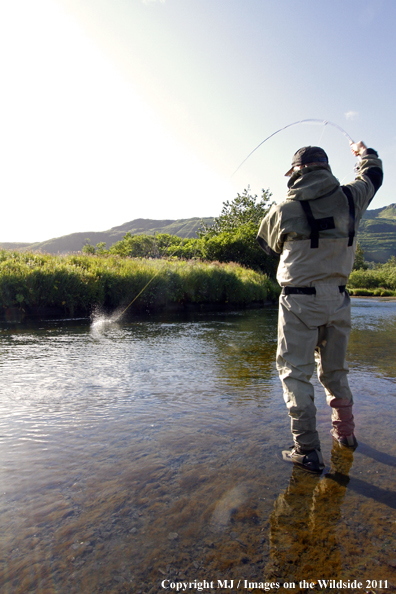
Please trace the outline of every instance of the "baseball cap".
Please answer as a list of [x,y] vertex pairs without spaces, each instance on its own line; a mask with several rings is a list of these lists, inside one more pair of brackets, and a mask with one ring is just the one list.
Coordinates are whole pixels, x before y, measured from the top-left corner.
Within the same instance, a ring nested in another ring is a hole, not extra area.
[[323,149],[319,147],[313,146],[307,146],[299,149],[294,155],[292,161],[292,165],[288,172],[284,175],[289,177],[292,173],[295,166],[301,165],[305,165],[311,163],[324,163],[328,164],[328,159],[327,155]]

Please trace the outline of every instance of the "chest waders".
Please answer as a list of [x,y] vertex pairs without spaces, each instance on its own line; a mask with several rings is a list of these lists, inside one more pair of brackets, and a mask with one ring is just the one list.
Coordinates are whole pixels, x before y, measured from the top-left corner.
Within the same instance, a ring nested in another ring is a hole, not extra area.
[[[340,445],[355,448],[357,444],[354,434],[354,424],[352,412],[353,398],[347,379],[348,367],[345,359],[351,325],[351,303],[346,287],[353,265],[358,224],[383,181],[382,164],[375,149],[368,148],[360,152],[355,181],[341,186],[327,167],[311,168],[289,180],[287,197],[282,203],[273,205],[261,223],[257,239],[266,254],[280,254],[277,277],[282,290],[279,300],[277,367],[282,384],[284,399],[289,413],[294,444],[290,460],[306,468],[316,463],[316,469],[320,471],[320,441],[316,426],[316,409],[314,401],[314,388],[311,382],[317,354],[317,374],[326,394],[327,403],[332,409],[332,435]],[[296,153],[296,161],[308,154],[323,157],[321,147],[304,147]],[[316,204],[302,198],[311,196],[317,200]],[[324,195],[325,187],[334,189]],[[317,207],[321,215],[313,216]],[[292,168],[303,163],[294,163]]]
[[[284,286],[280,300],[277,366],[283,386],[284,397],[291,419],[291,428],[295,444],[300,451],[320,450],[319,436],[316,430],[316,408],[314,404],[314,391],[310,380],[315,368],[315,350],[318,355],[318,377],[325,390],[327,402],[332,409],[332,435],[337,438],[353,435],[354,425],[352,410],[353,398],[347,380],[348,367],[345,358],[350,329],[350,301],[344,286],[331,285],[326,285],[326,294],[313,286]],[[309,201],[303,199],[300,203],[310,228],[310,249],[319,249],[321,231],[336,229],[334,217],[315,218]],[[348,203],[348,235],[346,239],[348,248],[352,248],[355,236],[355,205],[350,188],[341,186]],[[339,186],[327,194],[320,197],[327,198],[339,190]]]
[[[315,219],[309,201],[302,200],[300,204],[306,216],[311,232],[309,239],[311,241],[310,245],[311,249],[317,249],[319,246],[319,233],[323,231],[335,229],[335,224],[333,216]],[[342,186],[341,187],[348,201],[349,214],[348,233],[348,247],[352,247],[355,235],[355,206],[351,192],[348,187]],[[315,287],[306,287],[284,286],[281,293],[285,295],[296,294],[300,294],[313,295],[317,293]],[[340,188],[336,187],[335,189],[319,198],[327,198],[336,192]],[[346,285],[339,285],[339,292],[345,293]]]

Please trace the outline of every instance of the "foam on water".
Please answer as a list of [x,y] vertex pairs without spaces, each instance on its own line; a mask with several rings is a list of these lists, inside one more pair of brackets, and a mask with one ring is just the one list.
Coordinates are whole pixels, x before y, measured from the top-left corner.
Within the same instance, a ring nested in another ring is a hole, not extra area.
[[94,311],[91,317],[91,321],[90,332],[93,337],[98,337],[110,328],[115,326],[120,321],[123,312],[122,308],[117,308],[111,315],[107,315],[99,310]]

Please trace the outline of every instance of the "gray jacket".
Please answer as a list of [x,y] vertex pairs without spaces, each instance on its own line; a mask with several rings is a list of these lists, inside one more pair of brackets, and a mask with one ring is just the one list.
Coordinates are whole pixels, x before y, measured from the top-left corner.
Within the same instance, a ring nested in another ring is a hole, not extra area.
[[359,159],[355,181],[342,187],[332,174],[330,166],[321,164],[306,167],[292,175],[288,183],[289,190],[285,201],[272,207],[262,222],[257,237],[259,243],[266,252],[281,254],[277,274],[277,280],[281,286],[307,287],[323,283],[346,285],[353,266],[356,246],[356,234],[361,218],[381,184],[383,179],[382,164],[375,150],[367,148]]

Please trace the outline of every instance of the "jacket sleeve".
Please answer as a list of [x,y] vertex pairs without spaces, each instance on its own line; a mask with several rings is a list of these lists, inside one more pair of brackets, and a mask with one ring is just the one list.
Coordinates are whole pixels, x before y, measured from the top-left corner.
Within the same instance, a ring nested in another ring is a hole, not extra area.
[[281,239],[280,228],[281,217],[278,205],[274,205],[268,213],[261,223],[257,237],[257,240],[261,248],[269,255],[276,255],[281,253],[283,248],[283,243]]
[[357,212],[356,213],[358,220],[362,216],[382,184],[383,178],[382,162],[378,157],[377,153],[374,149],[368,148],[361,154],[360,161],[356,167],[356,176],[355,181],[347,185],[353,195]]

